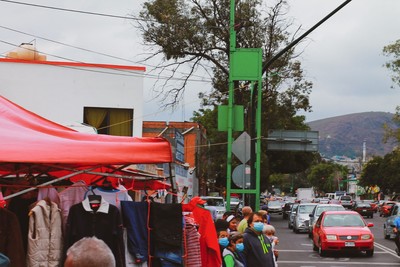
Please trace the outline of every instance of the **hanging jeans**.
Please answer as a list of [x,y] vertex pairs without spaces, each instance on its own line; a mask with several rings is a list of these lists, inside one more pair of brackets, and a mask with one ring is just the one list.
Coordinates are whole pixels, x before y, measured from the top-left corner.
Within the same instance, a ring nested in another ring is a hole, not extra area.
[[136,263],[140,263],[148,261],[148,232],[147,228],[148,206],[148,202],[121,201],[121,206],[123,218],[123,222],[127,230],[127,245],[129,253],[135,258]]

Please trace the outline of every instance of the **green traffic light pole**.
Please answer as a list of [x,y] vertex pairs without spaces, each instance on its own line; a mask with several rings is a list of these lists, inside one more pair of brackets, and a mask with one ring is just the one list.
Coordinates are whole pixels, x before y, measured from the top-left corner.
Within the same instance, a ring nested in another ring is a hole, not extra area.
[[[353,0],[347,0],[339,6],[302,35],[293,41],[286,47],[265,63],[261,73],[260,78],[257,82],[253,82],[251,87],[252,105],[252,114],[254,110],[253,105],[256,94],[257,96],[256,129],[256,148],[252,149],[250,162],[252,163],[251,180],[251,188],[256,188],[249,190],[234,190],[237,191],[248,192],[256,195],[255,204],[255,209],[259,210],[260,183],[261,151],[261,124],[262,92],[262,81],[261,76],[268,71],[269,67],[281,56],[298,43],[332,16]],[[227,157],[227,177],[226,200],[228,209],[230,209],[231,179],[232,177],[232,151],[233,119],[234,91],[234,81],[232,76],[233,70],[233,54],[236,50],[236,33],[234,28],[235,18],[235,0],[231,0],[230,5],[230,52],[229,63],[230,67],[229,74],[229,88],[228,111],[228,119],[227,130],[228,134]],[[255,126],[252,122],[252,129]]]

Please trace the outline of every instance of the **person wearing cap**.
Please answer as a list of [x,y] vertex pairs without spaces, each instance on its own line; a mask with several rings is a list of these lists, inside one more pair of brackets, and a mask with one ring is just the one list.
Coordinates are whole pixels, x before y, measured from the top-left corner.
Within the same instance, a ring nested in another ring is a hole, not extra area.
[[240,233],[244,233],[244,232],[248,226],[248,225],[247,221],[250,215],[253,211],[251,207],[249,206],[244,206],[242,209],[243,218],[240,222],[237,228],[238,232]]
[[230,235],[236,233],[237,231],[237,220],[235,216],[235,215],[231,214],[233,215],[230,215],[225,219],[228,224],[228,232]]
[[258,212],[251,214],[248,219],[248,227],[243,235],[244,250],[243,252],[247,266],[268,267],[276,267],[274,259],[274,254],[271,242],[266,235],[262,233],[264,226],[264,219],[262,214]]
[[223,254],[223,259],[226,267],[243,267],[245,266],[244,262],[244,258],[242,256],[241,252],[243,252],[244,248],[243,239],[243,235],[241,234],[236,234],[229,236],[229,245],[224,249]]

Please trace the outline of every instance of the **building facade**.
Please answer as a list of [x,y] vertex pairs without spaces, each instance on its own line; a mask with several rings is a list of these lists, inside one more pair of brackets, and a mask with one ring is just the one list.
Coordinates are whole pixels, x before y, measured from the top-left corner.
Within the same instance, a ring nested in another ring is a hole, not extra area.
[[[164,176],[171,175],[175,177],[175,189],[177,190],[179,202],[186,197],[188,198],[199,195],[206,195],[206,171],[208,156],[208,144],[206,130],[201,124],[194,122],[173,122],[151,121],[143,121],[143,137],[148,137],[161,136],[169,140],[173,148],[173,153],[175,157],[175,161],[172,167],[164,166]],[[171,174],[169,169],[171,169]]]

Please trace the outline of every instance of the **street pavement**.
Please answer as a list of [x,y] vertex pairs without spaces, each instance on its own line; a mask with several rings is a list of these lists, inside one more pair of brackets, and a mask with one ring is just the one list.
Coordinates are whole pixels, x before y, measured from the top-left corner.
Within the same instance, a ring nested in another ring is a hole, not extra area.
[[313,251],[312,240],[308,237],[308,233],[301,233],[297,234],[287,227],[287,220],[282,218],[282,215],[271,215],[271,224],[276,228],[276,236],[278,236],[280,242],[277,248],[279,250],[278,267],[335,267],[358,266],[400,266],[400,257],[396,255],[394,241],[384,239],[383,234],[383,224],[386,219],[374,213],[374,218],[365,218],[365,221],[375,223],[371,229],[375,237],[375,251],[373,257],[367,257],[362,253],[348,253],[342,254],[336,253],[332,253],[325,257],[321,257],[318,253]]

